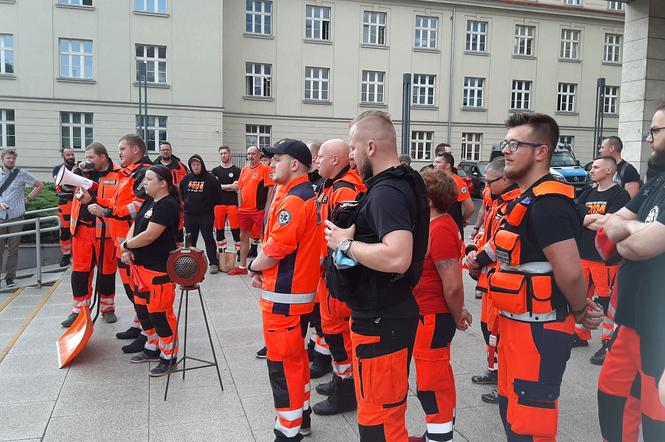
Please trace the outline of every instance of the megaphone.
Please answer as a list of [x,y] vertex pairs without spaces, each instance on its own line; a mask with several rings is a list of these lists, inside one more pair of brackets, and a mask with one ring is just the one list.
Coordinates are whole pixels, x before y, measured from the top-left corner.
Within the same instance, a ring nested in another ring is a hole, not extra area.
[[81,189],[93,191],[97,191],[98,183],[92,180],[76,174],[70,171],[65,167],[61,167],[56,177],[55,182],[56,186],[61,185],[67,185],[77,187]]

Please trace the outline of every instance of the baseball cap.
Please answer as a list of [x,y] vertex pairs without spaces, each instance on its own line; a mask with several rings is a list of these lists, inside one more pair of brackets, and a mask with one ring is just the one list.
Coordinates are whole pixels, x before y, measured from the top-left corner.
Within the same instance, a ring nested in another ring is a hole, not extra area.
[[306,144],[299,140],[286,138],[281,140],[272,147],[264,147],[263,150],[266,155],[286,154],[294,158],[309,168],[312,163],[312,156],[310,151]]

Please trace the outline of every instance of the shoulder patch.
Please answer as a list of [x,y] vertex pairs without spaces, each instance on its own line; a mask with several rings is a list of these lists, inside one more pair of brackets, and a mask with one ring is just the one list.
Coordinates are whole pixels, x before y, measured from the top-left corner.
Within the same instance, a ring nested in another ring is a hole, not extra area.
[[278,224],[283,226],[289,224],[292,218],[291,214],[288,210],[284,209],[285,210],[280,211],[277,217]]
[[468,193],[468,188],[465,186],[461,188],[460,192],[464,194],[467,193]]

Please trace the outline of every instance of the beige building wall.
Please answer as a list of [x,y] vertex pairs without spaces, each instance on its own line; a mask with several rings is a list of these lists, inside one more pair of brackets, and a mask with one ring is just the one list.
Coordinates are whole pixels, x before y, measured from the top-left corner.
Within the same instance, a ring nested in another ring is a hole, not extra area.
[[[136,131],[139,91],[136,81],[135,44],[167,46],[167,80],[165,85],[151,85],[148,89],[149,115],[167,116],[167,136],[174,146],[175,153],[185,160],[193,153],[201,153],[209,160],[216,158],[216,148],[222,141],[223,94],[222,83],[222,31],[223,27],[222,2],[215,0],[199,0],[196,8],[188,7],[188,2],[167,0],[167,13],[149,14],[134,11],[134,0],[92,1],[92,7],[61,6],[57,0],[0,1],[0,34],[12,34],[14,39],[14,75],[0,75],[0,109],[13,109],[15,114],[16,144],[19,166],[28,168],[43,178],[48,178],[51,167],[59,162],[60,132],[60,112],[90,112],[94,114],[93,139],[105,144],[115,158],[119,136]],[[59,38],[91,40],[93,44],[93,74],[91,80],[73,80],[60,78]]]
[[[623,34],[623,11],[609,11],[606,1],[583,0],[580,7],[563,5],[563,1],[395,1],[369,2],[345,0],[323,1],[277,0],[272,2],[272,34],[254,35],[245,33],[245,2],[229,2],[225,4],[225,46],[224,81],[225,100],[224,141],[240,152],[246,145],[246,125],[269,125],[273,141],[289,136],[308,140],[347,136],[348,121],[364,110],[376,108],[388,111],[397,123],[398,137],[401,131],[402,77],[404,73],[436,75],[434,106],[411,106],[411,131],[433,131],[433,145],[450,139],[459,160],[463,132],[482,133],[481,161],[488,159],[492,145],[504,137],[503,122],[509,114],[512,80],[533,80],[530,110],[553,114],[560,123],[562,135],[573,136],[576,153],[583,163],[592,157],[596,86],[596,78],[605,77],[608,85],[621,86],[621,64],[603,63],[605,33]],[[331,7],[330,42],[313,42],[305,39],[305,16],[306,4]],[[272,64],[272,94],[270,98],[247,97],[245,83],[245,62]],[[304,100],[305,66],[330,68],[329,102],[313,104]],[[362,22],[365,10],[387,12],[386,45],[380,47],[363,45]],[[385,105],[361,105],[361,74],[363,70],[385,71]],[[439,21],[436,50],[414,48],[416,15],[437,17]],[[488,22],[486,54],[476,54],[465,51],[466,19]],[[512,53],[515,24],[533,25],[536,29],[534,57],[514,57]],[[485,78],[485,101],[482,109],[462,109],[464,76]],[[562,28],[581,30],[580,60],[571,62],[558,59]],[[575,113],[556,113],[558,82],[577,83]],[[618,115],[605,117],[605,135],[616,134]],[[449,95],[453,98],[450,116],[448,106]],[[454,47],[451,58],[451,42],[454,37]]]

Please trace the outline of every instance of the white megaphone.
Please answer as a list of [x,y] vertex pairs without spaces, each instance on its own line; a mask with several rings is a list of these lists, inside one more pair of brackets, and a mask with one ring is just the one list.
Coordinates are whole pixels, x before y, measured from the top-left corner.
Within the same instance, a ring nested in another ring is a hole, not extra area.
[[76,196],[80,199],[83,193],[82,190],[89,190],[93,191],[93,192],[97,190],[98,184],[94,181],[84,177],[76,174],[72,172],[63,166],[60,169],[56,177],[55,182],[56,186],[61,185],[67,185],[80,188],[80,189]]

